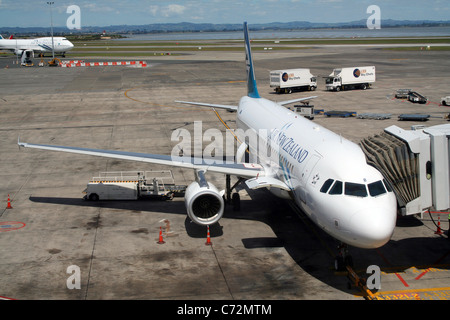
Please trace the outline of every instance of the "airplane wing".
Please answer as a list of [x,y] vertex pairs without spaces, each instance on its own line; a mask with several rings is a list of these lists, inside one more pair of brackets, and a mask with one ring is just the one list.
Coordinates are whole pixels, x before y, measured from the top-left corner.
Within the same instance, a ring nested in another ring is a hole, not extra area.
[[251,178],[264,175],[264,167],[258,164],[246,163],[222,163],[210,161],[206,159],[187,157],[173,157],[169,155],[163,155],[140,153],[111,150],[105,150],[73,147],[33,144],[17,141],[20,147],[40,149],[44,150],[65,152],[110,158],[142,162],[172,166],[197,170],[203,170],[211,172],[226,174],[247,178]]
[[227,105],[214,104],[204,103],[195,102],[179,101],[174,101],[178,103],[187,104],[199,106],[209,107],[223,109],[230,111],[237,111],[238,107],[239,106]]
[[[174,102],[185,104],[214,108],[224,109],[230,111],[237,111],[239,106],[229,105],[214,104],[206,103],[195,102],[181,101],[176,101]],[[318,97],[316,96],[312,96],[310,97],[300,98],[286,101],[278,102],[276,103],[280,105],[285,105],[293,103],[298,102],[309,100],[316,98]]]
[[293,103],[298,102],[309,100],[316,98],[318,97],[316,96],[313,96],[309,97],[301,98],[290,100],[279,102],[276,103],[280,105],[285,105]]

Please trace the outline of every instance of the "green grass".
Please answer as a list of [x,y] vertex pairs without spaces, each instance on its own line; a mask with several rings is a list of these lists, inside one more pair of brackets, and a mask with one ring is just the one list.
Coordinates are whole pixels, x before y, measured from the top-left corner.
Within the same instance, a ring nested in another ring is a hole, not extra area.
[[425,48],[427,47],[421,46],[416,46],[408,47],[410,46],[406,47],[397,47],[387,48],[383,48],[383,50],[400,51],[450,51],[450,46],[430,46],[430,49]]
[[[161,56],[165,55],[161,53],[147,52],[103,52],[105,53],[99,52],[76,52],[70,51],[72,52],[66,53],[66,59],[75,57],[79,58],[88,57],[125,57],[129,58],[138,57],[148,57]],[[172,53],[169,55],[174,56],[180,56],[181,54]]]
[[[75,48],[66,55],[70,57],[99,57],[103,56],[116,57],[162,56],[169,53],[174,56],[204,51],[209,52],[244,52],[244,40],[203,40],[199,41],[193,40],[149,41],[128,40],[124,41],[110,40],[92,40],[88,41],[82,40],[73,40]],[[431,46],[431,51],[450,51],[450,47],[443,46],[439,44],[450,44],[450,37],[434,37],[430,38],[418,37],[413,37],[409,38],[359,38],[351,39],[347,38],[327,39],[274,39],[252,40],[252,50],[257,51],[303,50],[313,48],[317,45],[373,45],[382,44],[393,45],[394,47],[382,48],[383,50],[404,51],[419,51],[424,49],[424,44]],[[395,44],[402,45],[408,45],[404,47],[395,47]]]
[[[297,39],[293,40],[285,39],[278,40],[280,45],[324,45],[324,44],[328,45],[337,44],[335,45],[356,44],[364,44],[368,45],[373,44],[421,44],[425,43],[430,44],[435,44],[450,43],[450,37],[433,37],[431,38],[362,38],[348,39],[344,38],[332,39]],[[254,43],[268,43],[274,43],[274,41],[262,40],[254,40]]]
[[[92,47],[84,46],[82,47],[76,47],[65,55],[70,56],[84,56],[88,57],[99,56],[123,56],[127,57],[138,56],[161,56],[169,54],[172,55],[181,55],[184,53],[209,52],[244,52],[245,50],[243,46],[224,47],[210,46],[188,47],[153,47],[149,48],[138,47],[134,48],[118,46],[120,47]],[[255,46],[251,49],[254,51],[265,51],[298,50],[310,49],[310,47],[266,47]],[[271,48],[271,50],[267,49]]]

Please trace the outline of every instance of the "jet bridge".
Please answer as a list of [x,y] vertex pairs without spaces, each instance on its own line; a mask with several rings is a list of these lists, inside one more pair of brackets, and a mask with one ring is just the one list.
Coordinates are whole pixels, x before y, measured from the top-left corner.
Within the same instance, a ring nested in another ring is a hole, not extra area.
[[405,130],[395,126],[388,127],[380,134],[362,140],[360,145],[366,155],[367,162],[377,168],[390,183],[396,194],[399,207],[403,215],[421,214],[431,208],[438,211],[450,209],[450,123],[427,128],[423,126],[413,126],[411,130]]

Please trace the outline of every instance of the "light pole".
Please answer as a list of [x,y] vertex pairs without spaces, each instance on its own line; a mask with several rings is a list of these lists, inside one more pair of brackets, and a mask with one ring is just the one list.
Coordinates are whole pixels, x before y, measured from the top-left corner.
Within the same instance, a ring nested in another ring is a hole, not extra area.
[[51,30],[52,46],[52,56],[54,60],[55,58],[54,50],[54,46],[53,29],[53,24],[52,9],[52,5],[54,5],[54,2],[48,2],[46,3],[50,6],[51,20]]

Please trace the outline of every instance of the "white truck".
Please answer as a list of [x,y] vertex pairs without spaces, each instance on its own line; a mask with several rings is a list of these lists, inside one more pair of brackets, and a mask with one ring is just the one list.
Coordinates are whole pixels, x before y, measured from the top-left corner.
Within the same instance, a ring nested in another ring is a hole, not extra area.
[[326,89],[329,91],[336,91],[359,88],[364,90],[368,88],[376,81],[376,77],[375,66],[368,66],[364,67],[353,67],[334,69],[332,73],[326,78]]
[[270,87],[274,89],[276,93],[291,93],[295,91],[306,90],[314,91],[317,87],[317,81],[316,77],[311,74],[310,69],[301,68],[297,69],[278,70],[270,71]]
[[450,96],[445,96],[447,97],[442,97],[441,99],[441,103],[443,106],[447,106],[450,105]]

